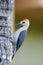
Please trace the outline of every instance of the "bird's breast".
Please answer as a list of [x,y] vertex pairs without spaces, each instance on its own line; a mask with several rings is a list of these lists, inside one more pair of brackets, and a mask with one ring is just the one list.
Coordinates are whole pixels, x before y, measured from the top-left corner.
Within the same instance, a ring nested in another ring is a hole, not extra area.
[[16,31],[13,39],[14,39],[15,44],[16,44],[20,33],[19,29],[18,31]]

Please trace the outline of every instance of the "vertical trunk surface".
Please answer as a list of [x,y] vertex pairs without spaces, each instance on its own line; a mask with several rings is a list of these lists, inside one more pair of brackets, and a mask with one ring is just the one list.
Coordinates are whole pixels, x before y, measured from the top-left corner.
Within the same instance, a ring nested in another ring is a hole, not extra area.
[[0,0],[0,65],[12,65],[12,61],[13,49],[12,43],[10,43],[9,38],[11,37],[12,33],[12,12],[14,5],[14,0]]

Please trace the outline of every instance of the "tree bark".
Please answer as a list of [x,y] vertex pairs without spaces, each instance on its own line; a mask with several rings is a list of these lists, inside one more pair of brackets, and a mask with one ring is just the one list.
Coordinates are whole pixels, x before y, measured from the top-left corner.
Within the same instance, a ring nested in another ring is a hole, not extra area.
[[12,21],[13,23],[12,18],[12,13],[14,6],[14,0],[0,0],[0,65],[12,65],[12,60],[13,52],[13,48],[12,44],[9,39],[12,37],[12,30],[13,32],[12,27]]

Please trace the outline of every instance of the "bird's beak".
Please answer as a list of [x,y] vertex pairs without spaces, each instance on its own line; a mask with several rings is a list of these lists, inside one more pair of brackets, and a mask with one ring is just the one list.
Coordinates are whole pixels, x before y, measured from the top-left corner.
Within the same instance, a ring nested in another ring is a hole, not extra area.
[[15,25],[20,26],[21,26],[21,23],[19,23]]

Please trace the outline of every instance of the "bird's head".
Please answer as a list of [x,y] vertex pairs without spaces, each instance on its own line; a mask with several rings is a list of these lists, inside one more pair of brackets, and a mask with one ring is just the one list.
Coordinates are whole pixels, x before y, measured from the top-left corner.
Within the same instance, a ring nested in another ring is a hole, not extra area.
[[29,19],[23,19],[25,20],[19,21],[21,22],[16,25],[18,26],[29,26],[30,22],[29,23]]

